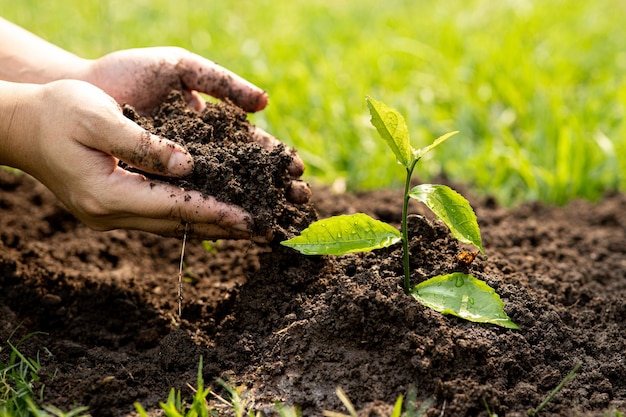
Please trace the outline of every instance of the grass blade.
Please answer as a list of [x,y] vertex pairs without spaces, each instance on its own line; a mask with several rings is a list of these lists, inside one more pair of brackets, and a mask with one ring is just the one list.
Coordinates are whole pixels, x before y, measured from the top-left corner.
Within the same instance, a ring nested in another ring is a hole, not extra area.
[[538,407],[533,410],[529,410],[528,413],[529,416],[536,416],[553,398],[557,393],[561,391],[565,384],[575,378],[576,374],[581,366],[582,366],[582,362],[578,362],[574,367],[568,374],[546,398]]
[[401,394],[397,399],[395,403],[391,414],[390,417],[401,417],[402,411],[403,400],[403,396]]

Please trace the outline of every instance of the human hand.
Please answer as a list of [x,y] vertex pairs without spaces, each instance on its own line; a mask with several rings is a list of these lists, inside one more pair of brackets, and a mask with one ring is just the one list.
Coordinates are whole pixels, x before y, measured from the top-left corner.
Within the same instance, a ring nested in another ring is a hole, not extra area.
[[[183,91],[188,104],[197,110],[202,110],[206,103],[199,93],[205,93],[220,99],[229,99],[236,105],[249,112],[261,111],[267,105],[268,97],[264,91],[237,75],[211,61],[178,47],[154,47],[152,48],[131,49],[114,52],[92,61],[86,60],[74,70],[76,78],[87,81],[101,88],[120,104],[130,104],[140,113],[148,113],[165,99],[173,89]],[[311,192],[307,184],[299,180],[304,170],[304,163],[294,150],[287,149],[293,155],[289,171],[294,180],[287,193],[288,200],[297,203],[305,203],[310,199]],[[252,133],[253,138],[265,148],[271,150],[281,142],[261,129],[254,127]]]
[[183,148],[168,140],[152,135],[122,115],[120,108],[111,97],[89,83],[72,80],[64,80],[41,85],[22,85],[10,124],[13,128],[9,155],[2,161],[31,174],[54,192],[73,214],[91,228],[98,230],[108,230],[117,228],[138,229],[169,236],[181,236],[185,223],[189,224],[189,235],[205,239],[228,238],[250,238],[251,216],[239,207],[220,202],[211,197],[202,196],[199,192],[186,191],[172,185],[148,180],[142,175],[124,170],[118,166],[119,159],[146,172],[170,176],[182,176],[192,171],[193,159]]
[[173,90],[183,91],[189,105],[198,110],[204,108],[205,102],[199,93],[205,93],[220,99],[229,99],[236,105],[248,112],[260,111],[267,105],[268,97],[264,91],[232,72],[200,56],[178,47],[153,47],[117,51],[91,61],[87,60],[82,68],[77,69],[78,78],[89,82],[101,88],[121,104],[130,104],[140,113],[147,113],[164,101],[168,94]]

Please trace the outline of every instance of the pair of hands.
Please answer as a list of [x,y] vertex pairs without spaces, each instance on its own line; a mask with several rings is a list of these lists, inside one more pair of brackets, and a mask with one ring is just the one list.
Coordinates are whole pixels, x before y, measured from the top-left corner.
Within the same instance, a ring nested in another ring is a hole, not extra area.
[[[144,171],[169,176],[183,176],[191,172],[193,165],[192,157],[179,145],[149,133],[123,116],[119,104],[126,103],[133,105],[139,112],[148,112],[158,105],[172,89],[182,89],[189,105],[199,111],[206,105],[199,92],[222,99],[226,97],[248,112],[261,111],[267,104],[268,97],[265,92],[233,73],[189,51],[174,47],[158,47],[115,52],[96,60],[82,60],[67,79],[31,87],[30,108],[16,108],[11,123],[31,124],[18,140],[21,151],[19,163],[12,164],[34,176],[51,189],[73,214],[90,227],[97,230],[108,230],[116,228],[139,229],[163,235],[181,236],[185,223],[189,224],[190,235],[205,239],[228,238],[255,238],[261,240],[268,237],[255,237],[250,235],[251,217],[242,208],[217,201],[213,198],[162,183],[151,186],[144,176],[124,170],[117,165],[120,159]],[[275,138],[256,128],[253,135],[263,147],[272,148],[279,143]],[[304,164],[295,154],[290,169],[291,176],[300,177]],[[292,187],[307,188],[306,184],[296,180]],[[149,161],[144,165],[138,165],[132,161]],[[39,116],[33,124],[33,113]]]

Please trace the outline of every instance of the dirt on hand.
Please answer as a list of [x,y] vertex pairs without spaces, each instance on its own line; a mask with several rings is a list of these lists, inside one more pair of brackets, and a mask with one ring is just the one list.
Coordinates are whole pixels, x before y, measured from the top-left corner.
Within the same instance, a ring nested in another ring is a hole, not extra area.
[[[416,405],[426,405],[427,416],[487,416],[486,405],[497,415],[526,416],[526,410],[537,407],[577,363],[582,362],[581,370],[545,408],[541,416],[602,416],[613,408],[626,412],[626,195],[612,194],[597,204],[577,200],[562,209],[530,203],[509,211],[489,199],[473,199],[487,255],[467,263],[458,256],[465,250],[441,223],[431,220],[423,206],[413,204],[409,235],[413,284],[429,277],[461,270],[484,280],[501,295],[510,318],[522,327],[519,331],[468,322],[427,309],[402,292],[402,251],[400,245],[372,252],[335,257],[306,257],[280,245],[260,246],[244,241],[192,242],[186,246],[183,321],[177,320],[177,280],[181,241],[134,231],[93,232],[72,217],[45,187],[27,176],[0,170],[0,362],[6,363],[9,354],[5,341],[17,343],[25,336],[41,331],[17,346],[25,355],[41,359],[44,402],[63,408],[85,404],[94,416],[132,416],[135,401],[154,411],[173,386],[190,399],[200,356],[204,362],[203,376],[209,385],[218,377],[245,388],[249,399],[269,414],[275,402],[299,405],[304,416],[319,416],[323,410],[345,411],[334,390],[340,386],[363,416],[389,415],[397,396],[413,391]],[[264,177],[277,188],[271,196],[251,191],[237,191],[243,199],[234,201],[252,211],[258,200],[268,200],[265,226],[287,229],[310,221],[312,207],[323,217],[360,211],[397,226],[400,220],[401,191],[392,190],[336,195],[323,188],[314,189],[311,207],[303,208],[283,201],[287,158],[280,152],[263,152],[244,137],[237,147],[245,153],[262,155],[259,164],[281,167],[281,175]],[[167,121],[187,111],[173,104],[171,111],[162,110],[152,128],[170,138],[194,135],[207,137],[213,122],[194,115],[186,125]],[[216,148],[206,154],[207,163],[220,158],[232,160]],[[211,384],[217,392],[227,396],[216,382]],[[237,175],[238,167],[221,175]],[[251,183],[259,180],[247,171]]]

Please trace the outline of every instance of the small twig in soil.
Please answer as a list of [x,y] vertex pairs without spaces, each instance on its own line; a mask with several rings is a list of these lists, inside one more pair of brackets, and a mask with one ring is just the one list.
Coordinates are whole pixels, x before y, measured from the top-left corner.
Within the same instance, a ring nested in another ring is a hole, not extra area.
[[179,267],[178,282],[178,292],[177,296],[178,304],[178,311],[179,321],[182,317],[182,310],[183,294],[182,296],[183,286],[182,282],[183,262],[186,242],[188,225],[189,224],[185,223],[184,233],[183,237]]

